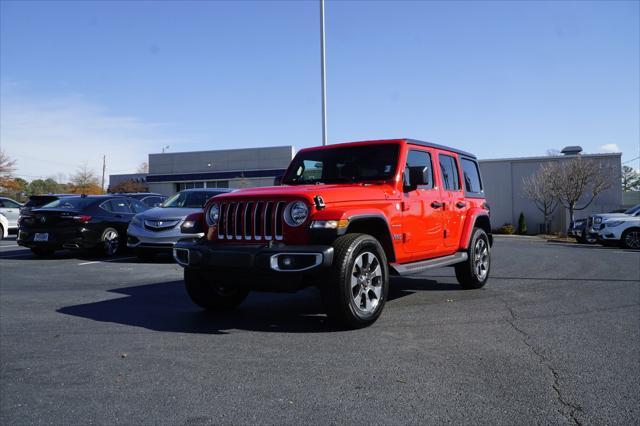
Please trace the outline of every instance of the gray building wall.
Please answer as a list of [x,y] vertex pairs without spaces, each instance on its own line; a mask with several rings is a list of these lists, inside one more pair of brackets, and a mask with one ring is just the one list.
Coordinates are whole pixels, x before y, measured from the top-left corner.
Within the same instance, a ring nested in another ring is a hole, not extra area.
[[[543,221],[543,215],[536,207],[533,201],[526,199],[522,192],[522,186],[523,178],[533,175],[543,163],[549,162],[564,161],[573,158],[570,156],[548,156],[539,157],[487,160],[480,160],[479,163],[483,179],[486,198],[491,208],[491,217],[492,225],[497,228],[507,223],[517,225],[520,212],[524,213],[529,233],[537,233]],[[619,208],[622,203],[622,192],[620,183],[621,169],[621,154],[597,154],[583,155],[582,157],[597,161],[603,166],[612,171],[612,183],[610,188],[598,196],[591,205],[584,210],[575,211],[576,218],[581,218],[593,213],[606,212]],[[568,211],[559,205],[552,217],[551,232],[560,232],[566,230],[570,221]]]

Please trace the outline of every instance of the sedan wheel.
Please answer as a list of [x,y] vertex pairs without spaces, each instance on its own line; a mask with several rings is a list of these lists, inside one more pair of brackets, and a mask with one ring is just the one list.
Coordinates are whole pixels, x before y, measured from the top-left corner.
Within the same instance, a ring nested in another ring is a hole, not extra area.
[[104,231],[102,238],[102,247],[103,253],[107,256],[112,256],[116,254],[119,248],[120,241],[118,232],[114,228],[109,228]]
[[627,231],[623,234],[622,241],[624,248],[633,249],[640,249],[640,230],[636,229],[631,230]]

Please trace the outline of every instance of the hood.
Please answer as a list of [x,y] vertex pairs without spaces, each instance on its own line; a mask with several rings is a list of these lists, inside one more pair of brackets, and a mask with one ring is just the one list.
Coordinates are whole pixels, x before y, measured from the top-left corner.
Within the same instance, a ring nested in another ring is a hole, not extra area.
[[624,217],[630,216],[630,215],[623,213],[605,213],[603,214],[597,214],[593,215],[594,219],[595,217],[599,217],[603,219],[604,220],[611,218]]
[[305,198],[311,203],[316,195],[320,195],[326,204],[345,202],[351,202],[381,200],[388,199],[393,195],[398,196],[397,192],[390,184],[367,184],[357,183],[355,184],[300,185],[290,185],[252,188],[241,189],[230,193],[217,196],[215,199],[222,199],[227,200],[253,198],[273,199],[282,198]]
[[622,214],[621,216],[611,216],[604,218],[604,219],[602,223],[618,221],[627,222],[633,222],[635,221],[640,222],[640,218],[639,216],[635,216]]
[[140,218],[145,219],[183,219],[188,215],[193,213],[202,212],[202,209],[198,208],[168,208],[156,207],[136,215]]

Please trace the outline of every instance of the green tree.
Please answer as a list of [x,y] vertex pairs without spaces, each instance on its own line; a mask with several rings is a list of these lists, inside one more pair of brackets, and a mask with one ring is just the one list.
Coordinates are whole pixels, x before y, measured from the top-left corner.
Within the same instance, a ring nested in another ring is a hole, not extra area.
[[629,166],[622,166],[622,191],[640,191],[640,173]]
[[526,234],[527,232],[527,227],[525,217],[523,212],[521,212],[519,216],[517,233],[520,234]]
[[48,178],[44,180],[42,179],[37,179],[30,182],[26,192],[30,195],[46,194],[51,193],[57,193],[64,192],[64,185],[58,183],[52,178]]

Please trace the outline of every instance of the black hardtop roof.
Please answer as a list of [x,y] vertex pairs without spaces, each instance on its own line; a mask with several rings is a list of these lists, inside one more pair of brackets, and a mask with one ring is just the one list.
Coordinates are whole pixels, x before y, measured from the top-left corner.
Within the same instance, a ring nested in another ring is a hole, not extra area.
[[409,143],[417,145],[449,151],[454,152],[460,155],[474,159],[478,159],[475,155],[455,148],[430,142],[413,139],[405,138],[405,140]]

